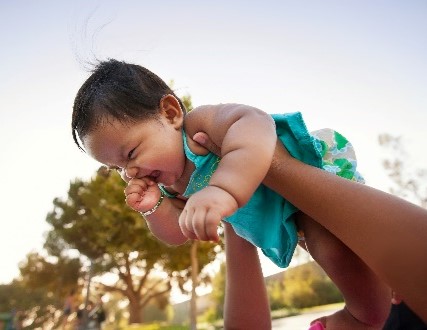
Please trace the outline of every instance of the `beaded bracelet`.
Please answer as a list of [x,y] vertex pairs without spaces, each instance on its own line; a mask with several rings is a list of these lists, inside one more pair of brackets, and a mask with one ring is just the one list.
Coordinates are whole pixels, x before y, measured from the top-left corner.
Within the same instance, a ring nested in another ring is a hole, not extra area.
[[161,204],[165,196],[165,194],[161,189],[161,194],[159,199],[158,201],[153,208],[147,211],[143,212],[140,213],[145,217],[154,213],[158,208]]

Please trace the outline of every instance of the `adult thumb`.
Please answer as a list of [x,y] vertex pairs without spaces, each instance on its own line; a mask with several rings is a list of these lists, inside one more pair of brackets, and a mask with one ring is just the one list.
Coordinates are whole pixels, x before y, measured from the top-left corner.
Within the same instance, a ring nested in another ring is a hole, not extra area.
[[202,132],[198,132],[193,136],[193,140],[210,151],[211,152],[219,156],[220,156],[221,150],[219,146],[218,146],[214,143],[213,142],[206,133]]

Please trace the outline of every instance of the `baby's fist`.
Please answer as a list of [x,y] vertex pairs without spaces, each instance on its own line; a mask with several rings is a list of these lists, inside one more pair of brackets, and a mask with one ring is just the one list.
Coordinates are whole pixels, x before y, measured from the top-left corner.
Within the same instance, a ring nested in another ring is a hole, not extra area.
[[145,212],[153,208],[159,200],[161,194],[160,190],[158,186],[155,182],[150,179],[146,178],[140,179],[131,179],[128,183],[128,185],[125,190],[126,201],[127,205],[136,211],[141,212]]

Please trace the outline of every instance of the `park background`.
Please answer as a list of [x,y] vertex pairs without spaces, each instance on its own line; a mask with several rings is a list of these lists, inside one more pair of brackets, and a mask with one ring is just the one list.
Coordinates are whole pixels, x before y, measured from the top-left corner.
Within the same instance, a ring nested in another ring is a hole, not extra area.
[[[252,105],[271,113],[302,111],[309,130],[331,127],[344,133],[355,146],[361,171],[369,185],[387,191],[391,185],[383,166],[384,151],[377,141],[382,132],[401,137],[406,150],[406,162],[424,167],[427,162],[425,150],[427,111],[427,3],[423,1],[331,1],[220,1],[212,2],[190,1],[14,1],[2,0],[0,4],[1,77],[0,82],[0,129],[2,185],[0,189],[2,234],[0,241],[1,264],[0,282],[7,283],[19,275],[18,263],[31,251],[41,251],[45,234],[49,227],[45,220],[55,197],[66,197],[70,182],[76,178],[89,179],[99,166],[76,148],[71,140],[70,117],[74,96],[87,75],[88,63],[98,59],[115,58],[143,65],[155,72],[166,81],[172,81],[178,95],[191,95],[193,105],[234,102]],[[263,261],[265,275],[280,271],[268,261]]]

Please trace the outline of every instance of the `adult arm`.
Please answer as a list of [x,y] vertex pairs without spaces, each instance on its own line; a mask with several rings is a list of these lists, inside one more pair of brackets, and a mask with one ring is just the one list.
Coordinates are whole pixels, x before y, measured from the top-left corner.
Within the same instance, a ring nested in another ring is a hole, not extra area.
[[[374,188],[341,178],[319,169],[305,164],[291,157],[281,143],[277,143],[275,152],[271,166],[263,183],[280,194],[330,231],[362,258],[384,282],[391,286],[422,319],[427,323],[427,211],[402,199]],[[214,151],[217,147],[206,135],[199,133],[194,136],[195,141]]]
[[224,223],[226,244],[225,243],[226,259],[226,276],[227,274],[224,313],[224,329],[230,329],[264,330],[271,329],[271,320],[269,303],[261,267],[256,247],[237,235],[230,224]]
[[277,144],[272,164],[264,183],[287,199],[330,231],[340,239],[365,261],[383,280],[401,295],[408,304],[426,322],[427,320],[427,210],[392,195],[370,187],[341,178],[324,171],[305,164],[291,157],[281,144]]

